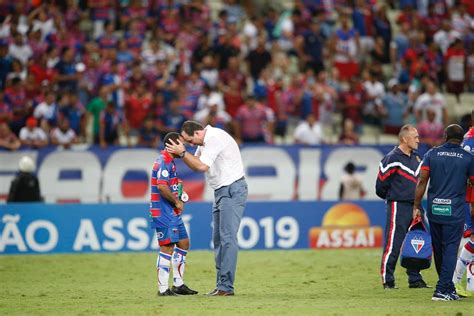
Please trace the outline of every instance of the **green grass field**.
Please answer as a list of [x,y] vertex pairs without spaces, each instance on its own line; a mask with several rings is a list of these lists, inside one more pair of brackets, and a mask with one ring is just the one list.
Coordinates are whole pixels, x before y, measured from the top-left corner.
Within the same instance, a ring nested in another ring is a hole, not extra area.
[[[400,290],[384,291],[380,285],[379,268],[381,250],[349,250],[321,251],[304,250],[300,251],[240,251],[236,285],[236,297],[208,297],[201,295],[214,287],[213,253],[192,250],[188,256],[185,278],[187,285],[201,292],[198,296],[156,297],[156,253],[23,256],[0,256],[0,315],[23,314],[42,315],[88,315],[92,314],[149,315],[235,315],[352,315],[356,314],[379,315],[474,315],[474,297],[454,302],[431,302],[432,289],[408,289],[406,276],[402,268],[397,266],[397,284]],[[423,273],[425,280],[432,285],[436,282],[436,271],[432,268]]]

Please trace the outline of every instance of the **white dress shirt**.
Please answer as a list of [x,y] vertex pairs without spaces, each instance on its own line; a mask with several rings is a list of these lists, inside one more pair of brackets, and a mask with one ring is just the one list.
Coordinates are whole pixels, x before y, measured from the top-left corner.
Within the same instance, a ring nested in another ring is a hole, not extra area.
[[207,174],[207,180],[211,188],[215,190],[223,186],[226,186],[231,184],[245,175],[242,159],[239,148],[236,142],[228,133],[221,129],[208,125],[205,129],[204,144],[197,148],[195,155],[199,157],[200,161],[209,167]]

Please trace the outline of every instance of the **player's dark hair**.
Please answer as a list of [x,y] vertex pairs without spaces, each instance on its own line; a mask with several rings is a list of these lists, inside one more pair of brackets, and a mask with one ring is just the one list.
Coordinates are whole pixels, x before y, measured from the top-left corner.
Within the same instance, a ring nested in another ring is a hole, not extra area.
[[181,131],[186,133],[187,135],[192,136],[193,136],[195,131],[199,131],[204,129],[204,127],[199,123],[195,121],[188,120],[184,122],[181,128]]
[[168,144],[172,145],[172,143],[168,141],[171,140],[176,143],[179,139],[180,136],[179,133],[175,132],[170,132],[166,134],[163,141],[163,143],[166,147],[166,144]]
[[446,142],[462,143],[464,135],[464,131],[460,125],[456,124],[452,124],[448,126],[447,126],[445,130],[445,134]]

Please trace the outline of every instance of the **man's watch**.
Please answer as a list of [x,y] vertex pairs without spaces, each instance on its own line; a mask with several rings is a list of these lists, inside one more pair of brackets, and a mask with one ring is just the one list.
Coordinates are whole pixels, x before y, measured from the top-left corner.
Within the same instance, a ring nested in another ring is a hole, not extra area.
[[179,154],[179,158],[182,158],[180,159],[184,158],[185,154],[186,154],[186,150],[184,151],[183,152]]

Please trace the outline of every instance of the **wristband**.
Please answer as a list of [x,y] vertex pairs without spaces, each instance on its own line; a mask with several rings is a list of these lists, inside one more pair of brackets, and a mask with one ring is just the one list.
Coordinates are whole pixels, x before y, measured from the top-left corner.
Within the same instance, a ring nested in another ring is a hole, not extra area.
[[186,150],[184,151],[183,152],[179,154],[179,158],[182,158],[180,159],[184,158],[185,154],[186,154]]

